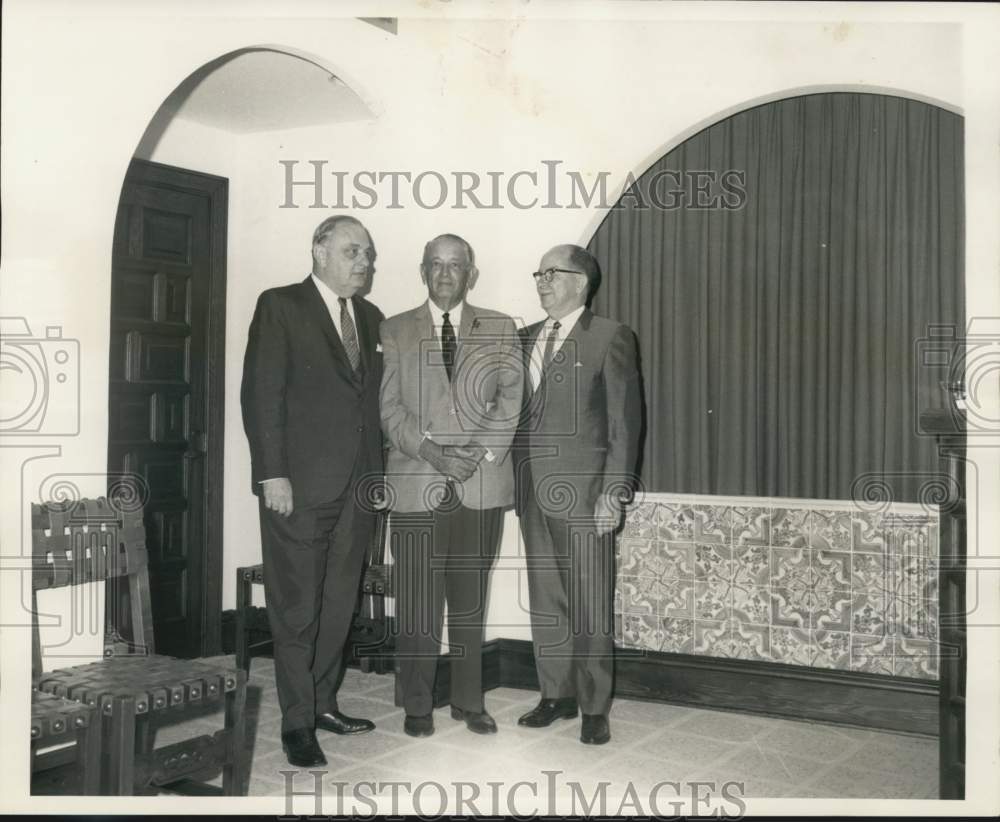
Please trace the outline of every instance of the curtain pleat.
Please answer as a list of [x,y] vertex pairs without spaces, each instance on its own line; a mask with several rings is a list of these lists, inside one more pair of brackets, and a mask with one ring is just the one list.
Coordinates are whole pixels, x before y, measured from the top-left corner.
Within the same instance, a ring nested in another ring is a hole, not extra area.
[[[926,408],[944,408],[946,368],[929,366],[917,353],[931,326],[952,326],[959,337],[964,320],[964,294],[962,118],[928,104],[882,95],[832,93],[786,99],[741,112],[697,134],[653,164],[600,225],[589,246],[602,266],[605,282],[595,298],[594,310],[630,324],[639,337],[645,404],[644,436],[640,473],[648,491],[849,499],[868,494],[873,482],[897,500],[919,501],[938,471],[935,443],[917,432],[917,414]],[[744,173],[746,198],[741,208],[700,208],[686,174],[709,172],[716,181],[732,170]],[[686,191],[682,208],[660,208],[654,204],[678,188]]]

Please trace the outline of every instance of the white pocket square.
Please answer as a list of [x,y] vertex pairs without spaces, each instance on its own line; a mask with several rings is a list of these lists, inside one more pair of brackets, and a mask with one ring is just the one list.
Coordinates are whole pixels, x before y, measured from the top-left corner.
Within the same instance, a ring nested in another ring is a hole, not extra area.
[[381,344],[379,342],[376,346],[376,353],[381,353],[383,352],[383,348]]
[[583,364],[581,362],[577,361],[574,367],[578,368],[582,368],[583,366]]

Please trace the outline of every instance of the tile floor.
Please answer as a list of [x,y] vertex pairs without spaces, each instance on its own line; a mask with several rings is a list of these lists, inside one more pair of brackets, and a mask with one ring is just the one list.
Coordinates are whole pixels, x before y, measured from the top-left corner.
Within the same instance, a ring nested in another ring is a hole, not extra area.
[[[486,706],[499,725],[498,735],[476,736],[450,717],[448,707],[435,711],[435,735],[417,740],[403,734],[403,711],[393,705],[393,677],[347,671],[339,703],[344,713],[373,719],[377,730],[357,737],[340,737],[320,731],[318,737],[328,760],[324,782],[405,781],[469,782],[481,789],[475,810],[487,813],[506,812],[489,806],[490,782],[501,780],[509,786],[521,779],[567,791],[566,780],[577,780],[588,798],[601,780],[609,781],[613,792],[629,783],[644,796],[657,782],[741,782],[744,797],[859,798],[935,799],[938,789],[937,739],[679,706],[617,699],[610,713],[612,740],[606,746],[583,746],[579,741],[579,721],[561,721],[548,729],[525,729],[516,725],[517,717],[538,702],[537,692],[502,687],[486,693]],[[250,796],[282,796],[289,767],[280,745],[280,716],[273,677],[272,659],[254,658],[248,690],[248,749],[252,759]],[[155,746],[168,745],[194,730],[203,734],[221,726],[221,713],[194,717],[158,728]],[[294,777],[296,789],[311,787],[305,774]],[[562,771],[555,778],[541,771]]]

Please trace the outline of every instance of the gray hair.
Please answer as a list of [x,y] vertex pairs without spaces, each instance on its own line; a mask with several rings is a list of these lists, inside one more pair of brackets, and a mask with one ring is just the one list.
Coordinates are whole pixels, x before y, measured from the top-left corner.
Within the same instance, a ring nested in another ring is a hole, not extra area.
[[475,255],[472,247],[465,239],[457,235],[449,233],[445,233],[434,238],[425,244],[421,265],[425,268],[428,264],[432,248],[435,243],[441,240],[449,240],[461,244],[465,250],[469,260],[470,267],[475,266]]
[[344,215],[342,214],[329,217],[322,221],[316,228],[313,234],[312,243],[313,246],[324,243],[339,225],[350,222],[359,226],[365,228],[363,224],[356,218],[350,215]]

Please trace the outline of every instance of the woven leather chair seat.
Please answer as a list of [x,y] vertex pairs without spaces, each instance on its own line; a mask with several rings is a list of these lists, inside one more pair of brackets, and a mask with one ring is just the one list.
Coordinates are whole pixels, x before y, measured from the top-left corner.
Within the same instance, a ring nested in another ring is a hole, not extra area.
[[115,697],[128,696],[134,698],[135,714],[143,714],[162,710],[174,706],[218,699],[237,687],[237,671],[215,666],[200,660],[181,660],[164,655],[111,657],[87,664],[43,673],[36,687],[41,691],[97,708],[104,714],[110,715]]
[[[64,793],[68,790],[85,795],[97,795],[100,791],[101,740],[101,719],[94,707],[32,688],[30,735],[32,786],[42,792]],[[60,765],[74,764],[76,769],[67,773]]]
[[65,739],[67,735],[91,725],[94,710],[91,706],[34,689],[32,693],[30,735],[33,742],[57,744]]
[[[94,727],[78,732],[76,769],[83,775],[83,792],[123,795],[189,790],[204,794],[214,788],[193,782],[204,779],[209,771],[222,770],[222,794],[245,795],[249,765],[244,741],[246,672],[222,664],[156,655],[154,638],[143,510],[127,501],[96,498],[32,503],[32,590],[33,594],[32,671],[39,707],[38,722],[32,724],[33,770],[55,772],[53,758],[38,753],[40,736],[90,711]],[[95,662],[45,672],[38,626],[37,591],[79,585],[97,580],[113,582],[105,642],[105,656]],[[154,749],[156,719],[169,710],[219,702],[224,703],[224,727],[212,734],[198,734],[192,728],[190,736],[173,744]],[[47,696],[64,702],[65,721]]]

